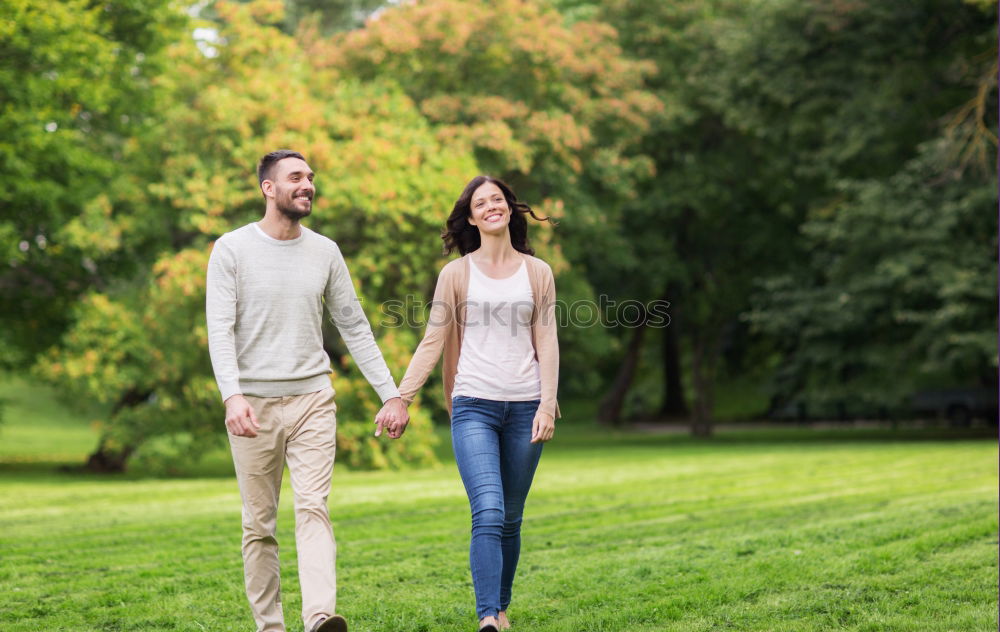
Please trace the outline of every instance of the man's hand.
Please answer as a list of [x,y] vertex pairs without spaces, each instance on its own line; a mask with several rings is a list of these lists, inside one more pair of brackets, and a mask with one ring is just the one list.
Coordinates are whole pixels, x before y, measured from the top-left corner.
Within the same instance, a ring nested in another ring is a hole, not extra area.
[[387,431],[390,438],[397,439],[404,433],[409,421],[409,416],[406,405],[402,402],[401,398],[397,397],[386,401],[376,416],[374,423],[376,424],[375,437],[381,436],[383,431]]
[[226,410],[225,424],[229,432],[235,436],[256,437],[260,426],[253,410],[249,403],[242,394],[236,394],[225,400]]
[[531,443],[547,442],[554,436],[555,424],[554,417],[550,414],[538,411],[535,415],[533,421],[532,434]]

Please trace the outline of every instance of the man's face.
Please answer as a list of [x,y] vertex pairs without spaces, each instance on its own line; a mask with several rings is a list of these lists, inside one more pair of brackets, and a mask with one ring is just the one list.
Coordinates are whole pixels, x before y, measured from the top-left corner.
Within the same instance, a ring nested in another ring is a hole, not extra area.
[[[305,161],[299,158],[289,157],[278,161],[274,167],[272,177],[264,181],[265,185],[264,191],[266,196],[274,199],[276,208],[288,218],[297,221],[311,214],[313,196],[315,195],[315,187],[313,183],[314,174]],[[266,187],[268,182],[272,183],[270,188]]]

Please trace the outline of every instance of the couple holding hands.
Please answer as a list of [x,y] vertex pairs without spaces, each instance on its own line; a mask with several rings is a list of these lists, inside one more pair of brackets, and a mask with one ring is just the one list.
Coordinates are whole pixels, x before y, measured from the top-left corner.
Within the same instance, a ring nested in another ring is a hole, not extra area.
[[511,627],[507,614],[519,553],[522,510],[543,446],[554,434],[559,359],[555,313],[555,286],[550,266],[534,257],[527,238],[527,215],[540,220],[502,181],[481,175],[469,182],[456,202],[442,237],[446,253],[460,253],[440,271],[424,336],[397,388],[375,341],[337,244],[298,223],[311,212],[315,177],[301,153],[281,149],[263,156],[256,171],[266,203],[264,218],[228,233],[216,240],[208,265],[206,307],[209,348],[215,377],[226,407],[226,424],[241,496],[245,585],[258,632],[283,632],[276,520],[281,478],[287,461],[294,496],[295,530],[305,632],[347,632],[347,621],[335,612],[335,542],[327,508],[336,444],[336,406],[329,380],[330,360],[323,347],[322,327],[324,304],[354,361],[384,403],[375,420],[375,434],[400,439],[408,423],[407,407],[440,359],[456,462],[470,502],[472,521],[470,561],[480,631],[495,632]]

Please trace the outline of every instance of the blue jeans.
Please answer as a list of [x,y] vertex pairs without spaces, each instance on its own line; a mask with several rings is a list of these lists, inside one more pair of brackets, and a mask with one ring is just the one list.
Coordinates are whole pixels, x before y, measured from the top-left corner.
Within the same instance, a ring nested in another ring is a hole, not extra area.
[[520,530],[524,505],[542,450],[542,443],[530,444],[533,419],[540,400],[508,402],[458,396],[453,398],[451,427],[453,447],[459,471],[470,502],[472,521],[470,552],[470,564],[476,600],[477,617],[495,616],[509,606],[513,581],[520,550]]

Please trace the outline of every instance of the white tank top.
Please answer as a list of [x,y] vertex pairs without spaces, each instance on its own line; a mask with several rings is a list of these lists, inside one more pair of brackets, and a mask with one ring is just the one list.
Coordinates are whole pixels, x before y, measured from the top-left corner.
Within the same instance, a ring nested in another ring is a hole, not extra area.
[[502,401],[527,401],[541,398],[539,367],[531,336],[531,322],[534,306],[533,296],[526,267],[523,262],[512,276],[502,279],[491,278],[481,271],[469,257],[470,274],[467,299],[466,320],[453,392],[453,396],[463,396]]

